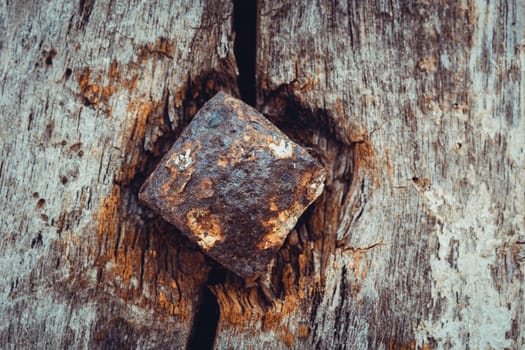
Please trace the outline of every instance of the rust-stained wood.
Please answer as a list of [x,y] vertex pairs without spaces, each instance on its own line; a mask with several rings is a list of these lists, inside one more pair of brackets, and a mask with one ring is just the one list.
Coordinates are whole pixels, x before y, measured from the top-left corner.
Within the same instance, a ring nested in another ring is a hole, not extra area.
[[[221,90],[236,96],[253,95],[237,88],[237,64],[234,52],[235,29],[243,31],[232,1],[126,2],[96,0],[76,1],[1,1],[0,10],[0,235],[0,344],[20,348],[181,348],[198,345],[199,327],[214,297],[220,310],[214,348],[379,349],[523,348],[525,344],[525,309],[523,304],[525,220],[524,19],[525,9],[521,1],[256,1],[255,107],[295,141],[323,161],[327,174],[325,192],[298,222],[279,251],[272,272],[256,286],[221,268],[156,214],[138,202],[139,187],[205,101]],[[250,77],[244,77],[238,86],[250,85]]]
[[178,227],[182,233],[201,247],[205,253],[236,274],[245,278],[255,279],[265,274],[278,251],[304,211],[323,192],[325,175],[319,163],[304,149],[290,139],[252,107],[220,91],[202,107],[143,185],[138,197],[157,211],[164,219]]
[[0,347],[35,348],[184,348],[187,343],[211,264],[195,246],[175,233],[176,229],[137,202],[138,189],[155,163],[171,145],[198,108],[219,89],[236,94],[236,73],[231,25],[232,3],[216,1],[214,7],[192,1],[131,3],[108,1],[54,1],[12,2],[0,2],[1,63],[0,198],[1,266]]

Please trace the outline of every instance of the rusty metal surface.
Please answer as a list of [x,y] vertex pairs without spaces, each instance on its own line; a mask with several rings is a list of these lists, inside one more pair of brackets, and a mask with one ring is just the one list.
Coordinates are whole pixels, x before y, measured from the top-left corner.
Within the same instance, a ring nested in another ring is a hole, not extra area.
[[172,223],[184,234],[199,245],[208,255],[230,270],[243,277],[252,277],[264,273],[268,265],[303,212],[322,192],[325,175],[320,165],[309,153],[291,140],[256,110],[239,100],[220,92],[204,105],[143,185],[139,194],[140,199],[159,213],[166,220]]

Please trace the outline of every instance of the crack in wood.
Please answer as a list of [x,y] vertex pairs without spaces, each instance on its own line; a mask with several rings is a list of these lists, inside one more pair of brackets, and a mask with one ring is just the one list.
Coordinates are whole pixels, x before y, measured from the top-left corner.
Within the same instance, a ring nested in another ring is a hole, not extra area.
[[[187,349],[191,350],[212,349],[215,341],[217,327],[218,325],[220,309],[215,296],[209,288],[205,286],[201,293],[200,304],[198,307],[191,330],[191,333]],[[213,271],[209,274],[212,275]]]
[[[237,84],[242,101],[256,107],[256,82],[255,77],[256,55],[256,28],[257,4],[255,0],[245,1],[233,0],[233,30],[235,34],[234,53],[239,74],[237,80]],[[218,301],[215,293],[212,293],[208,287],[204,286],[201,294],[200,303],[191,328],[191,334],[187,349],[209,349],[213,348],[220,316],[220,311]],[[225,271],[212,270],[209,274],[208,280],[208,284],[218,284],[217,281],[224,282],[224,277]]]
[[256,106],[256,80],[255,76],[256,58],[256,44],[257,2],[254,0],[234,0],[233,27],[235,34],[234,51],[239,72],[238,83],[241,99],[252,106]]
[[366,252],[378,247],[381,247],[387,245],[387,244],[382,241],[378,242],[377,242],[368,246],[362,247],[352,247],[354,246],[341,247],[342,251],[359,252]]
[[81,18],[80,23],[79,21],[78,27],[79,29],[83,29],[87,24],[91,15],[95,2],[95,0],[80,0],[79,3],[79,14]]

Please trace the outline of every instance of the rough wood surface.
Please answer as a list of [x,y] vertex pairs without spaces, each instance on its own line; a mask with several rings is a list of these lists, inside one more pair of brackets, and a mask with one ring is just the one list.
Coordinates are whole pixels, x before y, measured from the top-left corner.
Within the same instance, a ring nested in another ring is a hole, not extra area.
[[201,104],[219,90],[238,95],[233,6],[230,1],[129,3],[117,1],[85,0],[75,3],[62,1],[0,2],[0,150],[0,320],[0,343],[23,348],[183,348],[198,330],[197,310],[206,317],[206,288],[212,290],[221,309],[214,348],[381,349],[523,348],[525,344],[524,266],[525,258],[525,203],[524,30],[525,5],[520,1],[257,1],[256,96],[258,109],[324,163],[329,173],[325,192],[291,232],[269,278],[256,287],[221,269],[159,217],[137,203],[137,189]]
[[200,109],[142,186],[138,196],[141,201],[147,204],[203,250],[206,254],[232,272],[245,279],[255,280],[262,275],[266,275],[269,266],[303,213],[323,192],[325,175],[322,168],[306,150],[295,143],[256,110],[242,101],[220,91]]
[[137,204],[137,192],[147,172],[170,145],[199,105],[220,89],[234,93],[236,74],[231,23],[232,4],[228,1],[215,1],[215,6],[193,1],[157,1],[139,2],[86,0],[82,1],[0,1],[1,45],[1,100],[0,227],[1,231],[0,284],[0,343],[25,348],[182,348],[187,343],[195,310],[209,269],[203,256],[197,249],[174,233],[175,229]]

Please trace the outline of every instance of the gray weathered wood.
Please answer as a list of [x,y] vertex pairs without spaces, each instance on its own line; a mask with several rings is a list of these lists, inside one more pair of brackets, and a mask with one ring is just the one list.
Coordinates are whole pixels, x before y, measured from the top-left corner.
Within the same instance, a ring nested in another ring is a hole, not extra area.
[[198,108],[218,89],[238,95],[232,16],[234,7],[230,1],[135,2],[91,0],[76,1],[0,1],[0,248],[0,347],[5,348],[184,348],[195,329],[195,317],[207,284],[216,296],[221,311],[214,347],[268,349],[513,348],[525,347],[525,307],[523,303],[525,247],[525,206],[524,25],[525,5],[520,1],[258,1],[256,69],[257,108],[325,163],[329,173],[325,192],[291,233],[269,277],[256,287],[229,273],[220,279],[217,265],[152,212],[137,202],[138,187]]
[[149,164],[168,147],[194,110],[199,98],[207,99],[218,87],[234,93],[236,72],[231,24],[232,3],[216,0],[214,6],[192,1],[153,1],[143,2],[85,0],[80,2],[62,1],[0,1],[1,45],[1,98],[0,229],[1,233],[0,276],[0,344],[28,348],[58,348],[184,347],[189,336],[195,307],[199,304],[200,290],[209,270],[201,253],[174,234],[172,228],[137,205],[137,189]]

